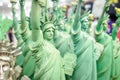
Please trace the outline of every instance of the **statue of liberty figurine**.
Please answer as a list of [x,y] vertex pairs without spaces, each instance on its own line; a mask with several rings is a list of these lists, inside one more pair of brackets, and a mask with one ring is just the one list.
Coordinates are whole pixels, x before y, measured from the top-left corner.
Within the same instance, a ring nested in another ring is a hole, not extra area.
[[[43,23],[40,23],[41,11],[43,7],[44,9],[47,1],[45,0],[32,0],[31,18],[31,21],[32,31],[30,44],[29,48],[30,46],[31,53],[35,60],[35,70],[34,79],[37,80],[66,80],[65,75],[66,74],[67,74],[71,75],[73,70],[75,66],[74,64],[74,60],[72,61],[71,59],[67,64],[66,66],[66,61],[72,58],[68,58],[70,57],[64,56],[64,58],[62,58],[60,53],[59,50],[57,50],[53,44],[53,39],[55,32],[55,27],[53,23],[53,22],[50,21],[46,19]],[[77,56],[73,57],[73,58],[77,58],[75,57]]]
[[24,7],[25,0],[19,0],[20,6],[20,11],[21,17],[20,15],[21,21],[20,19],[20,24],[18,24],[18,21],[15,15],[16,15],[15,4],[16,4],[16,0],[10,0],[10,1],[12,5],[13,20],[13,25],[15,36],[17,40],[18,44],[18,47],[21,47],[22,54],[18,56],[17,55],[16,64],[22,67],[22,72],[20,76],[21,77],[25,75],[26,75],[33,80],[33,78],[35,67],[35,61],[33,57],[32,57],[30,53],[29,44],[28,45],[29,41],[30,34],[29,25],[28,27],[26,18],[25,14]]
[[[71,26],[67,21],[65,18],[65,15],[62,13],[65,13],[61,10],[66,7],[59,7],[61,8],[57,7],[53,7],[55,8],[55,13],[54,11],[53,17],[55,18],[55,22],[54,24],[56,27],[55,34],[53,40],[55,46],[60,52],[60,54],[64,60],[65,68],[64,66],[65,72],[65,74],[66,80],[71,80],[72,78],[72,73],[74,69],[75,68],[71,68],[71,65],[67,64],[70,62],[72,62],[72,63],[75,67],[76,63],[76,58],[77,58],[75,54],[74,53],[74,47],[70,33]],[[53,5],[56,6],[57,6],[57,4]],[[53,1],[56,3],[59,3],[57,2]],[[69,69],[69,73],[68,71]]]
[[106,26],[107,28],[106,24],[107,24],[106,20],[104,20],[104,17],[105,13],[107,10],[109,6],[109,1],[107,0],[106,1],[105,5],[104,3],[104,8],[100,18],[99,17],[98,23],[95,30],[95,36],[96,42],[97,42],[103,45],[104,47],[104,48],[98,60],[97,61],[97,80],[111,80],[111,79],[113,75],[113,44],[111,36],[110,37],[107,33],[106,35],[105,28]]
[[0,80],[18,80],[16,79],[20,76],[21,72],[21,68],[15,64],[16,60],[16,57],[21,54],[20,47],[16,48],[14,44],[9,42],[11,41],[5,36],[7,32],[11,26],[12,25],[12,21],[7,18],[4,19],[3,20],[1,15],[0,22],[1,22],[0,25],[0,33],[1,31],[0,38]]
[[114,69],[113,74],[113,75],[112,79],[115,80],[119,80],[120,78],[120,63],[119,65],[120,57],[120,43],[118,38],[117,37],[116,31],[117,33],[118,29],[119,25],[120,27],[120,20],[119,22],[120,18],[120,9],[119,8],[115,8],[116,12],[116,16],[119,18],[116,20],[116,23],[112,24],[113,28],[112,37],[114,38],[113,43],[113,50],[114,60],[114,64],[113,71]]
[[74,45],[74,53],[76,54],[77,58],[77,63],[74,71],[72,76],[72,80],[96,80],[97,78],[96,67],[96,63],[94,53],[94,42],[93,38],[92,38],[86,33],[82,31],[81,30],[80,16],[81,12],[81,6],[82,0],[79,0],[78,3],[77,9],[73,25],[72,30],[71,32]]

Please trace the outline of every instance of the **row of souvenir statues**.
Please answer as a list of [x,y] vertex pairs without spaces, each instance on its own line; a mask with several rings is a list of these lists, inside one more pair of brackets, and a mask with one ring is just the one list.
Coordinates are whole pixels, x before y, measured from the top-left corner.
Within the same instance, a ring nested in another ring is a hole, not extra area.
[[[94,30],[90,31],[93,18],[91,14],[89,16],[89,12],[84,12],[86,13],[82,14],[81,7],[83,0],[78,0],[77,4],[78,2],[75,15],[74,12],[71,16],[70,20],[66,20],[64,16],[65,16],[61,9],[57,6],[58,1],[57,0],[53,0],[54,3],[53,12],[51,15],[49,12],[49,8],[46,6],[49,5],[46,0],[32,0],[32,4],[29,21],[26,17],[24,8],[25,0],[19,0],[20,8],[20,14],[21,20],[19,21],[17,20],[16,15],[15,4],[16,6],[16,0],[10,0],[12,6],[13,20],[13,24],[14,34],[17,40],[17,47],[12,47],[13,44],[8,42],[4,40],[1,40],[0,45],[0,80],[120,80],[120,62],[119,64],[120,56],[120,43],[116,37],[117,30],[120,25],[120,10],[119,8],[115,8],[116,12],[116,14],[118,18],[113,26],[113,32],[110,36],[105,32],[107,27],[108,15],[106,12],[107,11],[110,4],[109,5],[109,0],[106,0],[101,16],[98,20],[97,24],[94,28]],[[94,37],[90,35],[93,31],[94,33]]]

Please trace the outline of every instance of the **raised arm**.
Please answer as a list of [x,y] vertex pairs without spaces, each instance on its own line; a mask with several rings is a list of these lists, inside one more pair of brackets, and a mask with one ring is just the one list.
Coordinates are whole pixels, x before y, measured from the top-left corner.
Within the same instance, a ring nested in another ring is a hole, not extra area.
[[27,39],[31,36],[30,35],[29,25],[26,24],[28,24],[26,18],[24,7],[25,3],[25,0],[19,0],[20,6],[20,16],[21,20],[20,29],[20,33],[22,37],[22,39],[23,39],[25,43],[27,43],[29,39]]
[[103,26],[101,26],[104,18],[104,15],[107,10],[109,6],[109,0],[106,0],[106,3],[104,5],[103,11],[98,21],[98,23],[95,30],[95,34],[100,34],[103,30]]
[[52,0],[53,2],[53,18],[57,20],[58,20],[58,14],[61,14],[59,13],[58,12],[58,0]]
[[13,22],[14,30],[17,30],[18,26],[18,22],[15,16],[16,16],[15,8],[15,4],[17,3],[11,3],[12,5],[12,10],[13,18]]
[[20,11],[21,17],[21,27],[20,27],[23,31],[25,29],[27,25],[26,20],[25,12],[24,8],[24,4],[25,0],[21,0],[19,1],[20,5],[20,9],[21,13]]
[[44,5],[44,1],[46,0],[32,0],[32,4],[31,15],[31,19],[32,33],[32,39],[33,41],[37,41],[39,37],[43,38],[43,36],[41,32],[40,31],[40,19],[41,7],[45,6]]
[[74,21],[73,26],[73,30],[74,32],[78,31],[79,27],[80,29],[79,23],[81,11],[81,6],[82,0],[79,0],[78,3],[76,12]]
[[18,46],[20,46],[23,42],[21,37],[19,33],[18,32],[18,21],[16,17],[16,13],[15,8],[16,1],[14,0],[10,0],[11,4],[12,4],[12,8],[13,20],[13,27],[15,32],[15,36],[18,41]]

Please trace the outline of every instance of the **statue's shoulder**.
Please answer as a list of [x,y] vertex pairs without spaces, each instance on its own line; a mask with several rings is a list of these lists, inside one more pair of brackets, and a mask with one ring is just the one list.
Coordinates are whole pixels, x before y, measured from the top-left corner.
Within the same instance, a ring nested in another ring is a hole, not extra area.
[[107,39],[112,40],[112,37],[106,33],[105,32],[103,33],[105,38]]

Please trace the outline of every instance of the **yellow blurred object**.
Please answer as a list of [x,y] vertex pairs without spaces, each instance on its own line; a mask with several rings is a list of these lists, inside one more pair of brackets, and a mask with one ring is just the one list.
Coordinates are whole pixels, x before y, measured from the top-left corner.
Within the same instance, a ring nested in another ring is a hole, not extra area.
[[75,1],[78,3],[78,0]]
[[66,11],[67,7],[68,6],[62,6],[62,10],[65,11]]
[[120,14],[120,8],[115,7],[116,14]]
[[89,14],[88,17],[90,20],[93,20],[94,18],[93,14]]
[[118,0],[110,0],[110,2],[109,0],[110,4],[118,3]]
[[114,23],[113,22],[112,27],[115,27],[117,25]]

